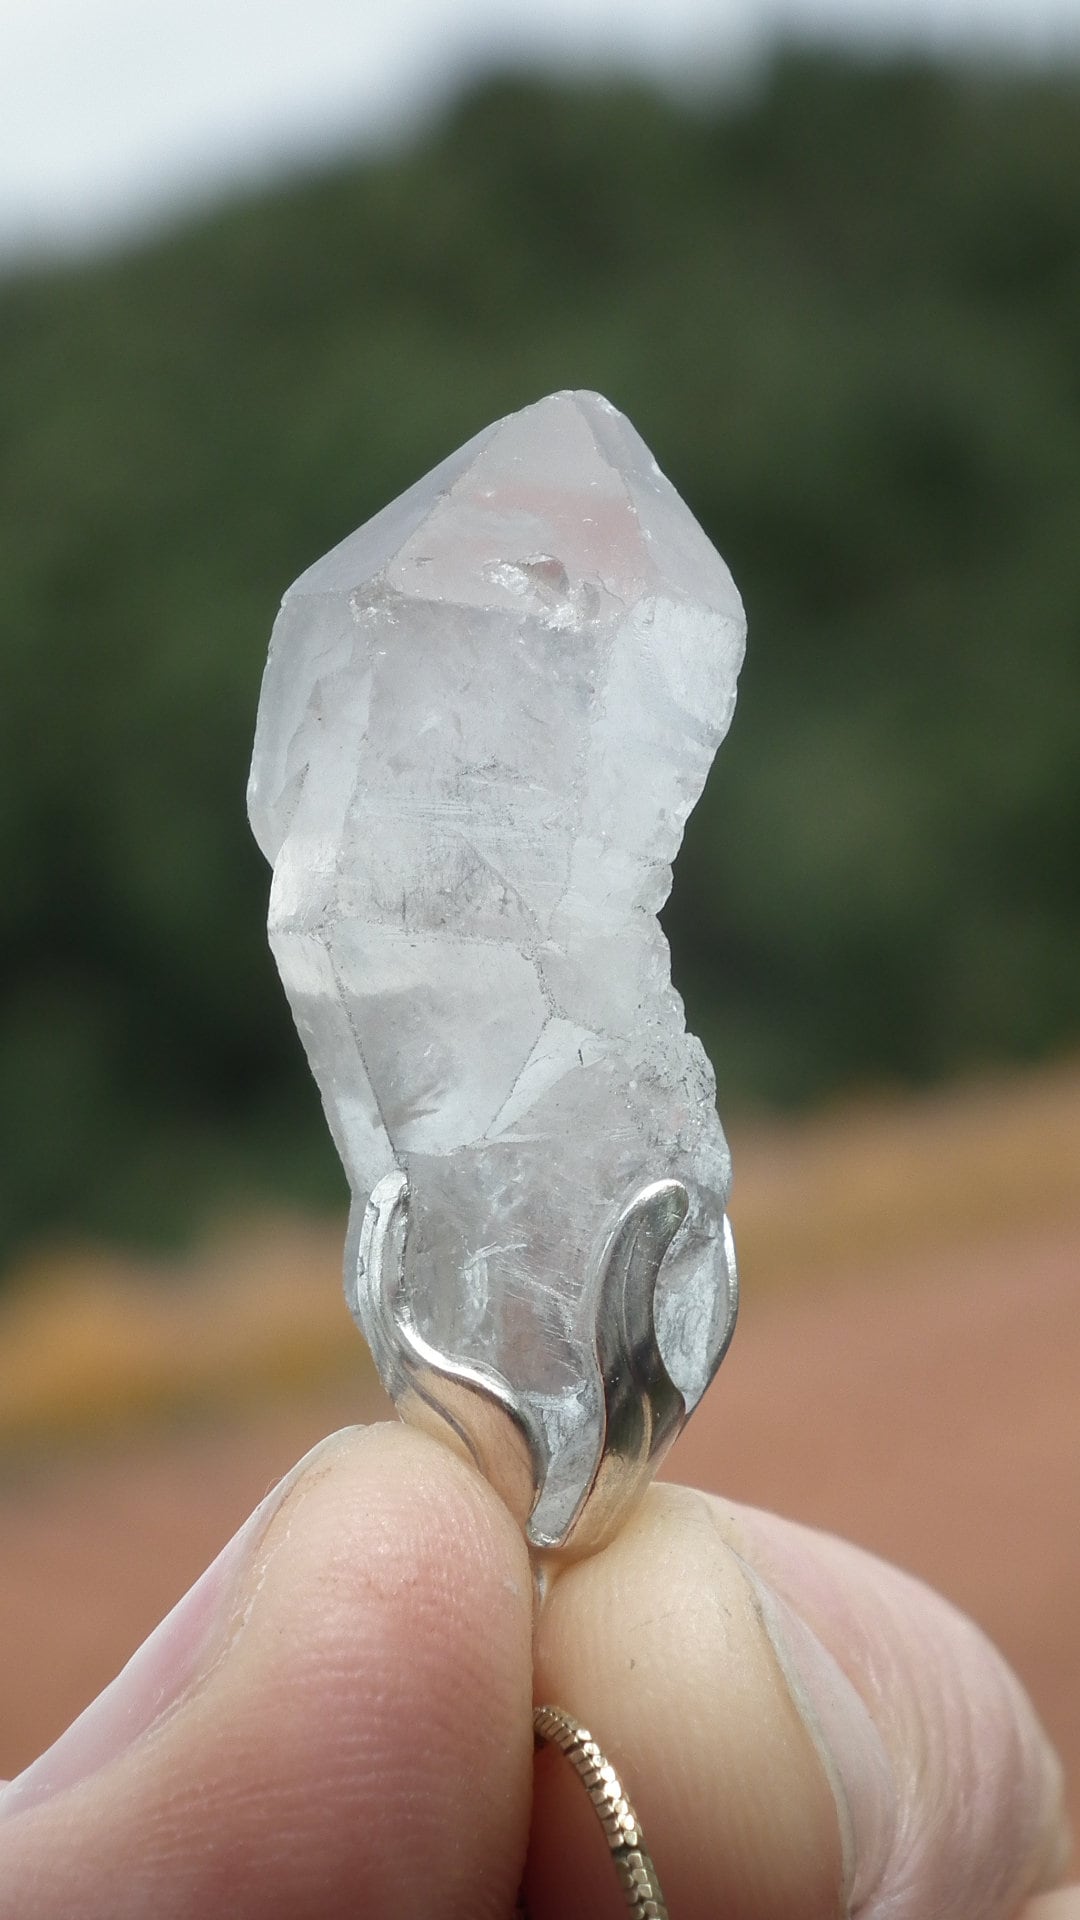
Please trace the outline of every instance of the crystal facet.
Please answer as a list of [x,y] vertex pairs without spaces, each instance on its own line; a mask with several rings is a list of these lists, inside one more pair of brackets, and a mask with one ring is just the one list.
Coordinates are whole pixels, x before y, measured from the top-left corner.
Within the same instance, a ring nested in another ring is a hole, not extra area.
[[[255,834],[273,868],[269,937],[354,1195],[346,1280],[391,1391],[406,1397],[390,1321],[372,1295],[375,1234],[382,1258],[395,1232],[400,1317],[418,1354],[448,1357],[472,1407],[492,1391],[512,1411],[540,1484],[528,1531],[539,1545],[564,1541],[596,1479],[605,1443],[605,1400],[628,1328],[598,1341],[597,1314],[613,1268],[652,1258],[645,1315],[666,1379],[685,1413],[699,1400],[731,1335],[735,1273],[725,1215],[731,1173],[707,1057],[686,1027],[658,920],[684,824],[731,718],[744,637],[742,606],[728,570],[626,419],[594,393],[558,393],[488,428],[300,577],[283,599],[263,683],[248,802]],[[686,1190],[654,1244],[629,1206],[657,1181],[653,1212]],[[434,1408],[475,1451],[466,1411]]]

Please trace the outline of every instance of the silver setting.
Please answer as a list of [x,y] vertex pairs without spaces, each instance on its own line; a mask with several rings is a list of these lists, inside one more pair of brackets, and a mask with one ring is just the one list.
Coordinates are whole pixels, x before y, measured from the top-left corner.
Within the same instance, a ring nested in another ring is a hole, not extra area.
[[449,1358],[431,1346],[405,1316],[404,1280],[409,1194],[406,1173],[396,1170],[376,1185],[364,1213],[354,1276],[347,1290],[348,1304],[362,1331],[366,1330],[381,1377],[402,1418],[434,1434],[470,1459],[500,1495],[520,1525],[527,1525],[546,1473],[545,1448],[508,1383],[494,1369]]
[[[616,1533],[646,1487],[691,1411],[660,1354],[654,1314],[655,1293],[664,1261],[686,1220],[691,1205],[686,1187],[678,1179],[659,1179],[644,1186],[621,1209],[601,1251],[596,1279],[596,1318],[592,1358],[600,1389],[600,1433],[593,1463],[569,1522],[554,1536],[537,1523],[549,1463],[544,1439],[523,1398],[496,1369],[456,1359],[430,1345],[407,1314],[405,1281],[410,1189],[405,1171],[395,1170],[376,1185],[363,1216],[355,1260],[351,1262],[346,1291],[351,1312],[367,1336],[384,1383],[402,1417],[452,1445],[487,1477],[538,1551],[581,1556],[601,1548]],[[730,1224],[724,1215],[723,1230],[727,1262],[727,1290],[710,1377],[730,1343],[738,1309],[737,1273]]]

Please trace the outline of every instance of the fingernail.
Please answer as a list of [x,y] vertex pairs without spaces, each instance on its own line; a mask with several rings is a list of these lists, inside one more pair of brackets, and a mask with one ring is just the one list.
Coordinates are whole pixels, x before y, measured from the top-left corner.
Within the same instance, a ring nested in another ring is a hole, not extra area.
[[268,1528],[296,1487],[318,1462],[342,1444],[343,1434],[334,1434],[311,1450],[266,1497],[194,1585],[163,1620],[118,1675],[43,1755],[0,1789],[0,1819],[27,1810],[98,1772],[171,1714],[217,1664],[241,1628],[249,1578]]
[[815,1634],[744,1560],[743,1571],[760,1609],[760,1617],[795,1704],[817,1750],[836,1801],[842,1842],[845,1877],[846,1912],[857,1914],[880,1883],[895,1837],[898,1801],[893,1772],[882,1738],[857,1690]]

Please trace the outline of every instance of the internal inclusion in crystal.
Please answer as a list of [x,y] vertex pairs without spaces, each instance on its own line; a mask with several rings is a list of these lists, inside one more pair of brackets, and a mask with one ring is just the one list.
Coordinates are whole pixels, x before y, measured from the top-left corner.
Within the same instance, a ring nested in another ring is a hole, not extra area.
[[601,1253],[619,1210],[648,1182],[672,1176],[689,1192],[689,1215],[663,1265],[655,1303],[657,1345],[689,1410],[704,1391],[731,1333],[735,1284],[723,1222],[731,1175],[708,1059],[686,1026],[658,919],[685,823],[731,718],[745,631],[741,603],[727,568],[626,419],[596,394],[565,392],[494,424],[301,576],[286,595],[273,635],[261,699],[249,799],[253,828],[273,868],[269,937],[353,1192],[350,1262],[371,1190],[396,1169],[407,1174],[410,1213],[403,1282],[408,1318],[431,1347],[505,1379],[542,1440],[549,1467],[535,1518],[536,1538],[559,1538],[589,1483],[603,1435],[595,1327]]

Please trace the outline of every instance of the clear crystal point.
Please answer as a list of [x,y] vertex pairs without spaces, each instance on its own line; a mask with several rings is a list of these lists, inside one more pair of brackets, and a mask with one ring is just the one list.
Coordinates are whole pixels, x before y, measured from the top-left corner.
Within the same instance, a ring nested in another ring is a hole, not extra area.
[[354,1195],[347,1266],[377,1359],[394,1372],[365,1304],[361,1236],[369,1198],[391,1175],[408,1180],[408,1229],[400,1266],[404,1313],[425,1347],[506,1383],[545,1465],[531,1532],[536,1541],[559,1541],[580,1506],[604,1443],[604,1386],[595,1331],[603,1253],[621,1209],[652,1181],[682,1182],[690,1207],[659,1269],[654,1334],[665,1369],[689,1411],[709,1381],[732,1329],[735,1284],[724,1220],[731,1171],[707,1057],[686,1026],[658,919],[685,822],[731,719],[744,638],[742,606],[727,568],[626,419],[595,393],[558,393],[488,428],[302,575],[284,596],[263,683],[249,793],[252,827],[273,869],[269,937]]

